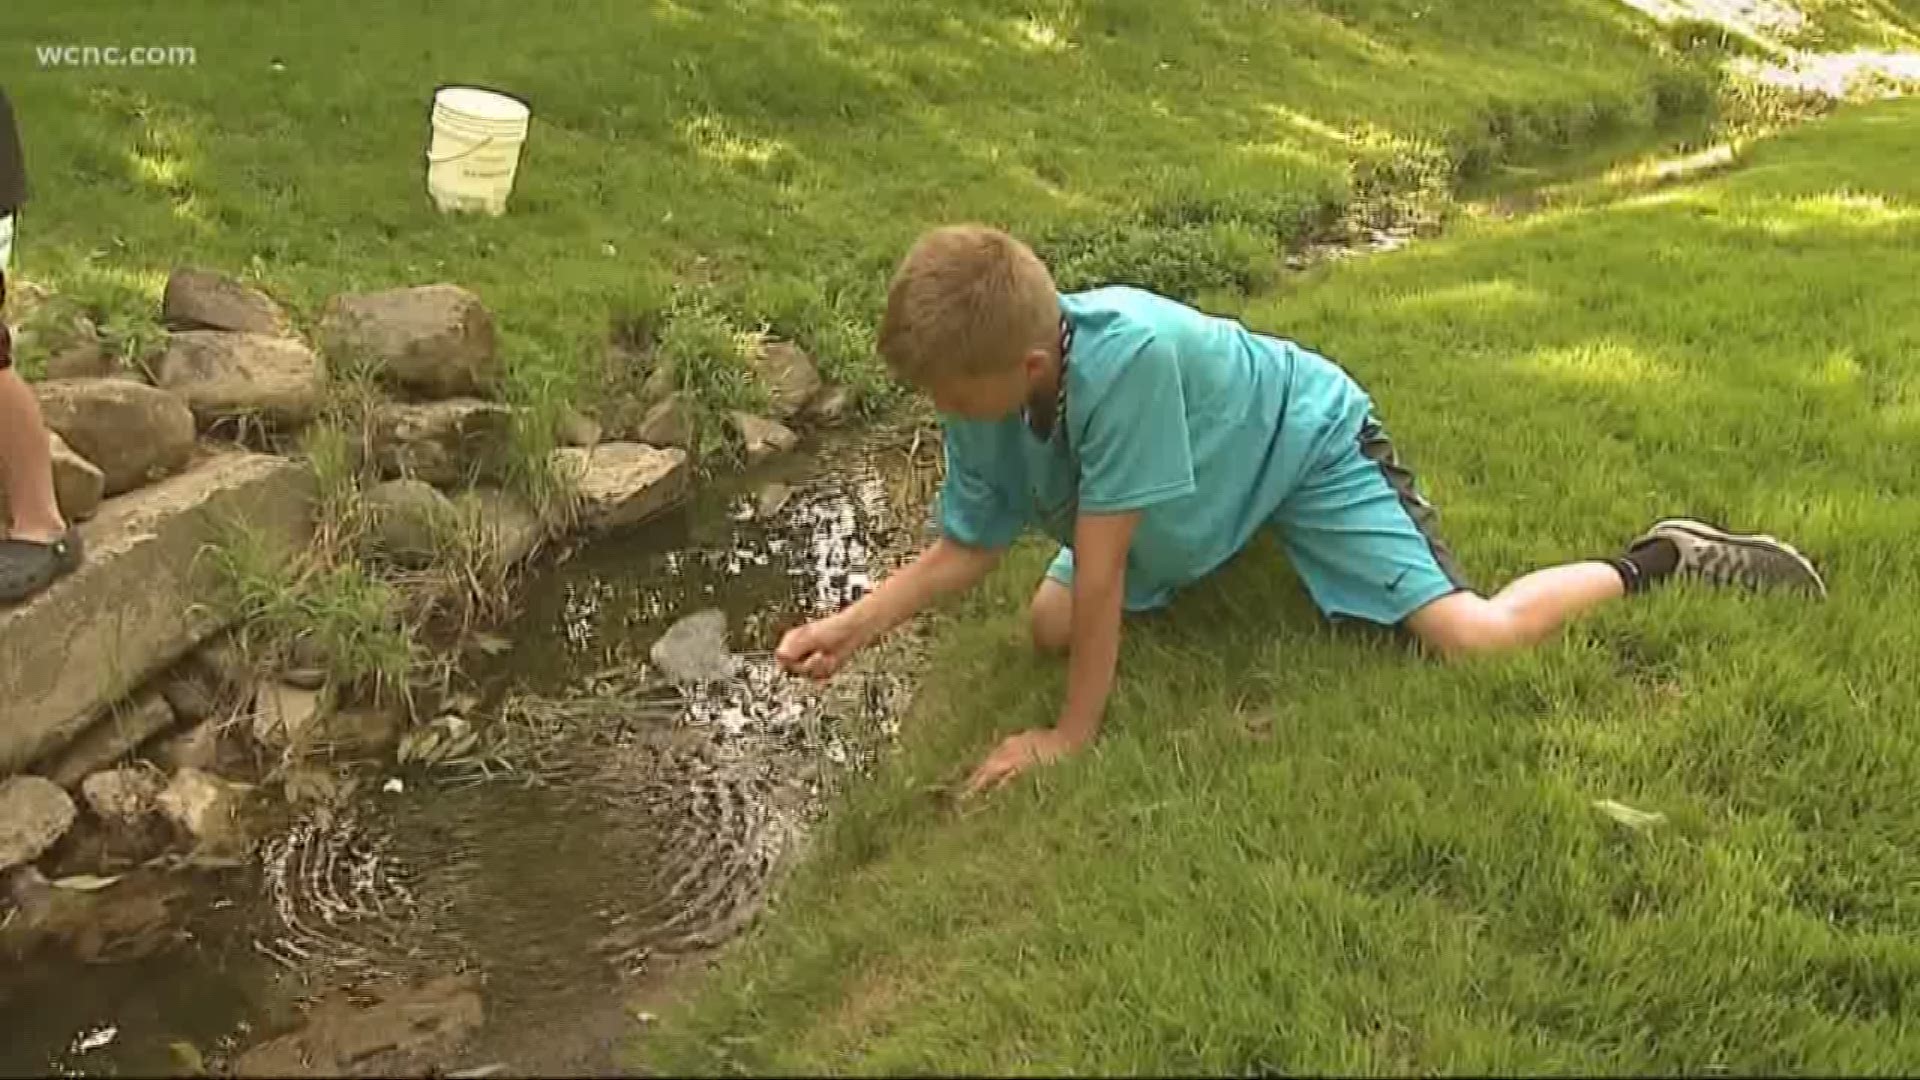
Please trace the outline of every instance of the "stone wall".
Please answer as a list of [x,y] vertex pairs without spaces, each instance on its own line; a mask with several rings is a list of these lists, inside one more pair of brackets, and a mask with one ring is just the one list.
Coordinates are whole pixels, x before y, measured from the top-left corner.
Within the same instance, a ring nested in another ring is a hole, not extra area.
[[[198,858],[229,860],[248,855],[246,818],[264,772],[289,785],[305,755],[387,758],[414,733],[451,726],[446,702],[356,701],[350,688],[330,685],[325,658],[290,656],[265,672],[237,648],[215,604],[206,554],[228,525],[240,521],[294,552],[315,536],[316,477],[307,462],[278,453],[327,410],[330,378],[370,376],[380,393],[366,412],[367,473],[357,556],[402,569],[431,565],[440,516],[463,507],[478,524],[489,562],[505,568],[531,560],[562,526],[585,530],[634,525],[683,501],[691,488],[691,402],[664,382],[635,412],[643,422],[605,442],[599,422],[574,414],[547,464],[572,500],[567,514],[544,516],[497,482],[514,447],[514,409],[498,399],[501,373],[492,315],[474,294],[450,283],[337,296],[322,308],[309,345],[272,297],[214,273],[183,268],[170,277],[163,301],[166,347],[137,366],[118,363],[98,340],[68,346],[36,389],[54,441],[56,483],[63,512],[79,525],[89,554],[82,567],[35,598],[0,612],[0,870],[17,899],[51,874],[123,872],[183,844]],[[754,359],[777,418],[732,414],[731,433],[750,463],[793,449],[800,437],[781,420],[836,423],[849,408],[847,391],[823,385],[811,361],[797,346],[769,340]]]

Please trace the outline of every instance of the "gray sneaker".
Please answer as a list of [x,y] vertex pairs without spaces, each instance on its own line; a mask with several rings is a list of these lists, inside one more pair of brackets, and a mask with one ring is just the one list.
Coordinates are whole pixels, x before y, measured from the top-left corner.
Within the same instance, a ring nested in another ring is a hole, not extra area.
[[1736,585],[1754,589],[1781,588],[1811,592],[1824,600],[1828,588],[1813,564],[1792,546],[1771,536],[1735,534],[1692,519],[1668,519],[1657,523],[1633,545],[1664,538],[1675,544],[1679,554],[1676,574],[1718,585]]

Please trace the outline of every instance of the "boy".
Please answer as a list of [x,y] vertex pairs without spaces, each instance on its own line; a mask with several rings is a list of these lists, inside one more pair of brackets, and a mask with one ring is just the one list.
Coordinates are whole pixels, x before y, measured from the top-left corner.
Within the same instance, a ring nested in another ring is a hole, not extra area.
[[24,163],[11,106],[4,90],[0,88],[0,485],[4,485],[12,518],[0,539],[0,605],[16,603],[38,592],[78,565],[81,555],[78,535],[69,529],[58,508],[52,476],[50,442],[34,394],[13,368],[11,335],[4,321],[6,285],[15,228],[15,215],[27,195]]
[[1679,574],[1715,583],[1798,588],[1823,597],[1826,587],[1813,566],[1793,548],[1770,537],[1733,535],[1688,519],[1659,522],[1618,558],[1554,567],[1525,576],[1489,598],[1473,592],[1432,529],[1434,514],[1398,461],[1365,391],[1334,363],[1294,345],[1137,289],[1117,288],[1061,296],[1042,262],[1023,243],[993,229],[969,226],[934,229],[911,248],[891,284],[878,347],[895,376],[930,395],[943,417],[948,473],[937,503],[942,539],[854,606],[787,634],[776,654],[789,671],[824,680],[856,651],[930,602],[980,581],[1025,525],[1038,524],[1063,545],[1030,604],[1035,647],[1070,658],[1066,701],[1055,726],[1010,736],[971,776],[969,795],[1088,745],[1098,730],[1114,675],[1123,613],[1163,607],[1175,592],[1220,567],[1265,527],[1274,527],[1314,601],[1326,615],[1402,628],[1446,658],[1523,647],[1545,639],[1576,614]]

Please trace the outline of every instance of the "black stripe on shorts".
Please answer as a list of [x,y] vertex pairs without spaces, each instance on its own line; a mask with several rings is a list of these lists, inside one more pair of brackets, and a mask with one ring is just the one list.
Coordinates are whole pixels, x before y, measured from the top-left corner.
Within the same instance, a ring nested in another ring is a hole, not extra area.
[[1377,419],[1369,417],[1359,432],[1360,450],[1363,456],[1377,464],[1417,528],[1425,539],[1438,565],[1449,580],[1461,591],[1475,591],[1452,552],[1438,534],[1438,510],[1418,492],[1415,475],[1402,464],[1387,434]]

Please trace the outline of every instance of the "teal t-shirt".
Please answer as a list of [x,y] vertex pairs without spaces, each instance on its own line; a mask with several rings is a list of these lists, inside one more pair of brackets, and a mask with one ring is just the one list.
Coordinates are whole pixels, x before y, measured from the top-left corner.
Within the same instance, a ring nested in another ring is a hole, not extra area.
[[1043,443],[1018,413],[993,422],[943,416],[947,472],[937,508],[944,534],[968,546],[1003,549],[1030,525],[1070,546],[1076,514],[1143,511],[1126,563],[1126,608],[1137,611],[1163,606],[1178,589],[1217,569],[1246,544],[1318,462],[1356,435],[1373,406],[1367,394],[1339,366],[1290,342],[1249,331],[1244,325],[1138,289],[1118,287],[1062,296],[1061,307],[1072,328],[1065,422]]

